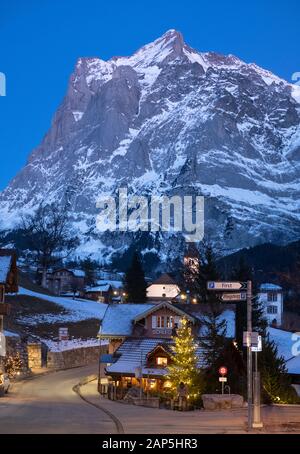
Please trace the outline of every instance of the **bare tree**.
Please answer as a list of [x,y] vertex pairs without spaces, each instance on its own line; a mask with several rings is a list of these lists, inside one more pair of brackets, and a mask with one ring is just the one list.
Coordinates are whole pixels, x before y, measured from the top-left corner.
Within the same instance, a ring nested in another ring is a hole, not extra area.
[[68,211],[63,208],[59,208],[53,204],[49,205],[40,205],[34,213],[23,218],[21,227],[24,238],[30,252],[30,257],[35,264],[42,269],[42,286],[46,287],[47,270],[56,263],[68,257],[79,243],[78,238],[73,235],[70,231]]

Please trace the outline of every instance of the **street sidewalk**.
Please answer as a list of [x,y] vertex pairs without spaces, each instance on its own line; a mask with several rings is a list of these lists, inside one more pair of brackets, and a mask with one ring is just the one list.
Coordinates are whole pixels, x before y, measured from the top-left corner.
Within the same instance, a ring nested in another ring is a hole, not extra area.
[[[244,434],[249,433],[247,430],[247,408],[230,410],[210,411],[199,410],[188,412],[182,412],[136,406],[120,402],[111,401],[99,395],[97,391],[97,380],[82,383],[80,387],[80,392],[85,400],[95,405],[108,411],[117,417],[121,423],[125,433],[144,434],[173,434],[177,433],[188,434]],[[256,434],[263,433],[300,433],[300,406],[284,406],[274,405],[274,406],[262,406],[262,419],[264,423],[263,429],[252,430],[250,433]]]

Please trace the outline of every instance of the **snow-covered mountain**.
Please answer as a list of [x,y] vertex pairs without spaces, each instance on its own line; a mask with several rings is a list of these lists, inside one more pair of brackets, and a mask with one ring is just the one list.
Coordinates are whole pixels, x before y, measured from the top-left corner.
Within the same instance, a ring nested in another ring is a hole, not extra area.
[[268,241],[283,243],[299,238],[300,228],[300,86],[290,84],[254,64],[248,64],[233,55],[224,56],[211,52],[198,52],[187,45],[178,31],[170,30],[157,40],[143,47],[129,57],[115,57],[107,61],[96,58],[80,58],[70,79],[66,96],[54,116],[51,127],[40,145],[32,151],[27,164],[0,195],[1,229],[13,227],[21,213],[34,210],[41,201],[63,203],[67,198],[71,208],[74,228],[81,234],[82,242],[78,252],[97,255],[110,259],[115,252],[123,253],[133,241],[138,241],[143,252],[158,250],[161,259],[174,258],[183,251],[184,239],[165,234],[99,233],[95,228],[97,196],[102,193],[114,194],[118,188],[127,186],[130,192],[141,194],[202,194],[206,196],[205,215],[205,237],[214,242],[222,253]]

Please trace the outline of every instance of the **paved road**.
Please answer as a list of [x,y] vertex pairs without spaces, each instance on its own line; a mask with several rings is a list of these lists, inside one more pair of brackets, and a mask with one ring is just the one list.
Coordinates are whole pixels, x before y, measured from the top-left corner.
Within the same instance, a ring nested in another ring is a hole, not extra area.
[[72,389],[83,377],[95,372],[95,366],[92,366],[47,374],[17,385],[8,396],[0,399],[0,433],[7,434],[20,433],[24,434],[37,433],[45,434],[49,433],[88,434],[99,434],[103,433],[110,434],[117,433],[116,425],[107,414],[83,401]]
[[[189,433],[197,434],[202,433],[246,433],[246,409],[228,410],[213,412],[205,411],[183,412],[173,412],[168,410],[139,407],[118,402],[113,402],[100,397],[96,388],[96,382],[90,382],[80,387],[80,394],[91,403],[87,403],[73,391],[73,387],[79,383],[81,379],[96,372],[96,366],[91,366],[48,374],[16,385],[8,396],[0,399],[0,434],[29,433],[105,434],[130,433],[156,434]],[[300,406],[276,407],[263,407],[264,433],[273,432],[300,432]]]

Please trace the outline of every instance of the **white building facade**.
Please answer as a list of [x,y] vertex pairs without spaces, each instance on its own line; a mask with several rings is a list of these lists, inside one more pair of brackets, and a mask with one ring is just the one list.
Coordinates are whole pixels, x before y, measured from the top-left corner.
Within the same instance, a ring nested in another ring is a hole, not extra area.
[[168,299],[172,299],[178,296],[180,292],[180,288],[170,275],[164,274],[155,281],[147,287],[147,299],[161,299],[165,298]]
[[283,311],[283,292],[282,287],[274,284],[269,283],[261,284],[259,291],[258,298],[264,309],[264,315],[269,325],[273,325],[279,327],[282,325]]

